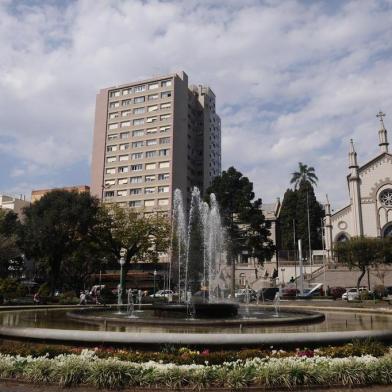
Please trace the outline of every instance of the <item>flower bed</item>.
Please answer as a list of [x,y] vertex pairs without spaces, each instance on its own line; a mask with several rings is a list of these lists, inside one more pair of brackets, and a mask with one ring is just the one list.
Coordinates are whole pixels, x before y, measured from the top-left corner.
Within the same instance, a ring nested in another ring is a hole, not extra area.
[[220,387],[237,389],[249,386],[276,387],[290,388],[311,385],[350,385],[392,384],[392,355],[388,353],[380,357],[366,355],[358,357],[336,358],[319,356],[316,352],[281,358],[267,357],[225,362],[219,365],[210,365],[207,360],[204,364],[179,365],[171,363],[163,363],[152,361],[141,363],[121,360],[117,358],[99,358],[94,351],[84,350],[79,354],[64,354],[51,358],[44,356],[34,358],[0,354],[0,377],[38,383],[54,383],[67,387],[82,384],[88,384],[100,388],[144,387],[149,388],[183,388],[200,389],[212,387]]

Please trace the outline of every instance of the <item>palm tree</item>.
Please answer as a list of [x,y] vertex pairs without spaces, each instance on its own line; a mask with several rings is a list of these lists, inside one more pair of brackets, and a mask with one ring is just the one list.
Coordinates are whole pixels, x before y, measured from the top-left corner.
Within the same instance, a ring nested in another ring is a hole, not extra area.
[[290,183],[293,184],[294,182],[294,189],[297,189],[299,185],[303,182],[307,182],[311,184],[312,185],[317,185],[318,179],[318,177],[316,176],[314,167],[308,167],[308,165],[304,164],[301,162],[299,162],[299,171],[297,171],[292,173],[292,177]]

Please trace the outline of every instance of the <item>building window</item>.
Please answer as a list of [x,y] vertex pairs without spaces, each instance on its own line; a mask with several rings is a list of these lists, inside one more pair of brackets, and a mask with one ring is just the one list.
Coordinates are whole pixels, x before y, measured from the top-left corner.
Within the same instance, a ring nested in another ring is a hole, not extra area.
[[116,157],[115,156],[113,157],[108,157],[107,159],[107,163],[111,163],[116,162]]
[[127,173],[129,171],[129,167],[127,166],[123,166],[118,168],[118,173]]
[[155,187],[149,187],[145,188],[145,194],[150,194],[155,193]]
[[147,87],[149,87],[149,90],[151,90],[159,88],[159,83],[155,83],[151,84]]
[[161,162],[159,163],[159,167],[160,169],[165,168],[169,168],[170,166],[170,162],[168,161],[164,162]]
[[126,121],[121,123],[121,127],[127,127],[131,126],[131,125],[130,121]]
[[132,148],[136,148],[143,147],[144,143],[144,141],[138,141],[136,142],[132,142]]
[[129,157],[128,155],[120,155],[119,157],[119,161],[128,161]]
[[161,206],[167,206],[169,204],[169,200],[167,199],[159,199],[158,201],[158,205]]
[[169,155],[169,151],[171,150],[168,149],[163,149],[159,150],[159,156],[167,156]]
[[147,151],[146,154],[146,158],[152,158],[156,156],[156,151]]
[[379,198],[382,204],[388,207],[391,207],[392,205],[392,189],[386,189],[382,191]]
[[170,142],[170,137],[163,137],[165,138],[160,138],[159,140],[159,144],[169,144]]
[[130,189],[130,195],[137,195],[142,193],[142,188],[132,188],[134,189]]
[[114,102],[111,102],[109,106],[111,109],[114,108],[118,108],[120,106],[120,102],[118,101]]
[[158,193],[165,193],[169,192],[169,186],[159,186],[158,189]]
[[118,179],[118,184],[121,185],[126,185],[128,183],[128,179],[126,178],[120,178],[122,179]]
[[160,118],[161,120],[165,120],[170,118],[171,116],[171,114],[163,114],[165,115],[161,115]]
[[158,174],[158,180],[160,181],[164,180],[168,180],[169,178],[169,173],[161,173],[163,174]]
[[116,173],[116,169],[114,168],[109,168],[107,169],[106,170],[106,174],[110,174],[108,175],[114,174]]
[[108,135],[108,140],[116,140],[118,138],[118,134],[111,134],[113,135]]
[[105,191],[105,197],[114,197],[114,191]]
[[120,95],[120,91],[112,91],[110,92],[110,96],[111,98],[115,97],[119,97]]
[[127,88],[129,89],[124,89],[122,92],[122,94],[125,95],[123,96],[128,95],[132,93],[132,88]]
[[146,134],[153,134],[157,133],[157,128],[150,128],[146,130]]
[[171,108],[171,103],[169,102],[170,103],[165,103],[161,104],[161,109],[167,109]]
[[157,139],[150,139],[146,141],[146,146],[150,146],[158,144],[157,143]]
[[117,145],[110,145],[108,146],[107,147],[107,152],[112,152],[117,151],[118,148]]
[[119,117],[119,114],[120,113],[117,112],[109,114],[109,119],[114,119]]
[[131,171],[142,171],[143,169],[143,165],[141,164],[137,164],[135,165],[131,165]]
[[153,94],[148,96],[148,100],[154,100],[159,99],[159,95],[157,94]]
[[152,105],[154,106],[149,106],[148,108],[148,112],[150,112],[157,111],[158,109],[158,105]]
[[136,93],[145,91],[146,90],[146,86],[144,85],[138,85],[140,86],[135,86],[134,88],[134,92]]
[[143,103],[145,102],[145,97],[143,96],[139,97],[135,97],[134,99],[134,103],[136,104]]
[[109,187],[115,185],[115,181],[114,179],[112,180],[106,180],[105,183],[105,187]]
[[142,159],[143,157],[143,153],[139,152],[141,153],[132,153],[131,156],[131,160],[135,160]]
[[122,117],[126,117],[132,114],[133,113],[129,110],[125,111],[122,111]]
[[168,132],[170,130],[170,126],[163,126],[161,127],[160,128],[160,132],[163,133]]
[[154,117],[147,117],[147,118],[146,122],[148,123],[152,123],[156,121],[157,121],[158,118],[156,116]]
[[128,132],[122,132],[121,134],[120,132],[120,137],[121,139],[125,139],[129,138],[130,133]]
[[163,99],[172,97],[171,96],[171,91],[166,91],[168,92],[162,92],[161,94],[161,98]]
[[122,106],[127,106],[132,104],[132,99],[127,99],[129,100],[123,100],[122,102]]
[[133,208],[141,207],[142,205],[142,201],[138,200],[134,200],[136,201],[129,201],[129,207],[135,207]]
[[145,180],[146,182],[150,182],[155,181],[156,178],[155,175],[147,175],[146,177],[145,175]]
[[134,126],[137,125],[142,125],[144,124],[144,120],[143,118],[141,119],[137,119],[133,120],[133,124]]
[[118,125],[119,127],[118,123],[113,123],[115,124],[109,124],[108,129],[109,127],[109,131],[110,130],[118,129]]
[[162,87],[168,87],[172,85],[172,81],[170,80],[164,80],[166,81],[162,81],[161,84]]
[[146,164],[145,166],[146,170],[152,170],[156,169],[156,163],[149,163],[151,164]]
[[123,197],[127,196],[127,190],[118,190],[117,192],[117,196]]
[[135,130],[137,131],[133,131],[132,134],[133,137],[137,137],[144,136],[144,131],[142,130]]
[[153,207],[155,205],[155,201],[153,200],[145,200],[144,202],[144,206],[147,207]]
[[124,143],[126,144],[120,144],[120,149],[121,151],[125,150],[129,148],[129,143]]
[[141,108],[136,108],[133,110],[133,114],[141,114],[145,113],[145,108],[143,107],[139,107]]
[[138,183],[142,183],[143,179],[142,176],[138,176],[134,177],[130,177],[130,182],[131,184]]

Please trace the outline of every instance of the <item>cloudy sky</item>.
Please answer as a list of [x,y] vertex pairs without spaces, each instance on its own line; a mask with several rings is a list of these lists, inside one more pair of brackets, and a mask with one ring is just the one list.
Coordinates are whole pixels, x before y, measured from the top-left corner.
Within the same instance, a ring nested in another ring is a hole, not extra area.
[[267,203],[282,195],[289,185],[290,175],[301,161],[315,167],[320,180],[317,192],[322,200],[327,192],[336,209],[347,202],[346,170],[349,138],[354,138],[361,164],[378,153],[377,131],[380,125],[375,116],[380,109],[386,112],[385,124],[392,130],[392,1],[358,0],[354,1],[220,0],[149,1],[145,0],[27,1],[0,0],[0,192],[29,194],[31,189],[89,183],[95,96],[100,88],[176,71],[185,70],[193,84],[210,84],[217,97],[217,110],[222,119],[223,169],[233,164],[253,181],[258,195]]

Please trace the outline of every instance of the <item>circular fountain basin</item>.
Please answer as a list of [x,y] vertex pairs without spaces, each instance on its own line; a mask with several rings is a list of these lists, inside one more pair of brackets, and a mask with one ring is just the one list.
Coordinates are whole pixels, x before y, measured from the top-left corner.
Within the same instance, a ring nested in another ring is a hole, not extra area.
[[231,319],[211,319],[161,318],[154,316],[154,312],[146,307],[135,313],[134,318],[129,318],[130,314],[115,315],[117,307],[102,309],[94,308],[84,309],[48,309],[8,310],[0,312],[0,337],[35,341],[58,342],[73,344],[117,344],[143,347],[166,344],[181,345],[195,345],[205,347],[230,346],[249,347],[257,345],[297,345],[324,344],[348,342],[357,339],[371,338],[392,341],[392,314],[385,311],[371,311],[364,312],[357,309],[332,309],[323,311],[324,319],[311,319],[321,313],[281,307],[280,319],[274,316],[274,309],[252,306],[247,309],[241,306],[238,315]]
[[175,314],[179,314],[181,316],[186,316],[191,314],[193,318],[200,319],[223,319],[236,317],[238,313],[239,305],[232,303],[195,303],[190,306],[185,304],[154,304],[153,306],[154,314],[159,317],[171,317]]

